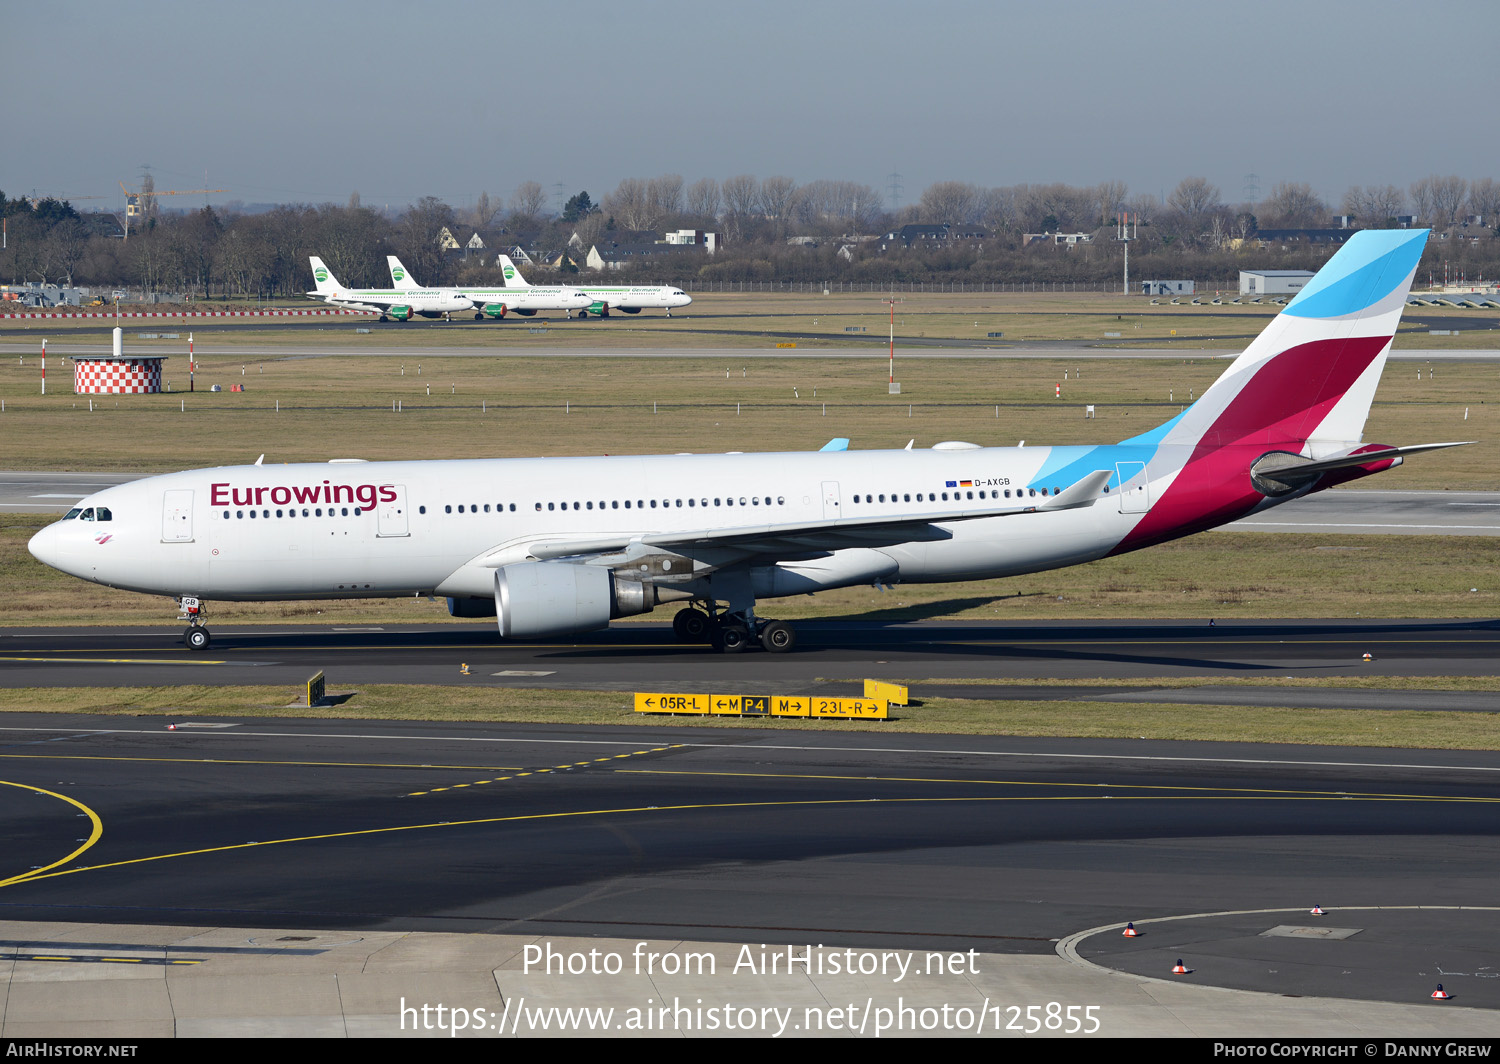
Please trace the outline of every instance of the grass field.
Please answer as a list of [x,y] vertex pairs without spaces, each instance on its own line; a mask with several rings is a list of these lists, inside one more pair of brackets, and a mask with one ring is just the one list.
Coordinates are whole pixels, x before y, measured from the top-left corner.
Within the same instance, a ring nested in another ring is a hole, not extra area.
[[1500,748],[1500,714],[1411,711],[1358,711],[1196,706],[1170,703],[1116,705],[1084,701],[925,699],[909,708],[892,707],[893,721],[799,721],[787,719],[747,721],[723,718],[635,714],[630,695],[611,692],[551,691],[501,688],[372,685],[360,688],[338,706],[316,709],[286,704],[294,691],[273,687],[178,687],[0,690],[0,712],[75,713],[162,718],[163,722],[224,717],[519,722],[709,728],[732,730],[894,732],[1257,742],[1479,750]]
[[[390,459],[817,449],[831,437],[848,436],[856,449],[920,447],[955,438],[990,445],[1114,442],[1147,430],[1176,414],[1224,371],[1223,359],[1056,361],[897,360],[902,395],[888,396],[884,361],[687,358],[501,358],[383,357],[302,358],[203,354],[193,395],[180,394],[187,366],[168,364],[173,394],[98,397],[74,396],[66,371],[43,398],[34,359],[0,361],[1,427],[6,468],[158,472],[221,464],[315,461],[336,457]],[[1479,490],[1497,487],[1495,441],[1500,435],[1500,366],[1483,361],[1432,365],[1389,364],[1366,431],[1367,440],[1398,443],[1480,439],[1476,446],[1420,458],[1379,477],[1381,487]],[[246,384],[244,393],[206,391],[213,384]],[[1090,403],[1097,417],[1082,417]]]

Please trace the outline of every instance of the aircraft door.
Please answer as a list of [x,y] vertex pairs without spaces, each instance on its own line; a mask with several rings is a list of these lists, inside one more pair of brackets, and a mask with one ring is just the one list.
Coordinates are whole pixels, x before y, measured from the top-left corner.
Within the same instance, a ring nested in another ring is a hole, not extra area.
[[192,513],[194,492],[190,489],[172,489],[164,492],[162,542],[189,542],[193,541]]
[[[409,535],[407,504],[404,485],[380,485],[381,500],[377,509],[377,537],[405,537]],[[391,501],[384,501],[386,495],[394,491],[395,499]]]
[[823,501],[823,515],[825,519],[835,519],[841,517],[840,496],[840,487],[838,482],[828,481],[822,483]]
[[1145,472],[1145,464],[1138,462],[1123,462],[1116,464],[1119,481],[1119,513],[1145,513],[1150,509],[1149,482]]

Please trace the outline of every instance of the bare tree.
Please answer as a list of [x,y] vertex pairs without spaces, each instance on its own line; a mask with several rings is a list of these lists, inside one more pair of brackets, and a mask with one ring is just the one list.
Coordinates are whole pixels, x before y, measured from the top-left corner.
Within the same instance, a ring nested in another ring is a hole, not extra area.
[[1327,223],[1328,207],[1313,191],[1310,185],[1303,183],[1281,182],[1274,187],[1269,197],[1258,207],[1258,215],[1262,225],[1268,225],[1273,228],[1307,228]]
[[1202,177],[1190,177],[1182,180],[1168,198],[1168,205],[1184,214],[1190,223],[1194,223],[1220,202],[1220,189]]
[[647,198],[656,223],[668,216],[682,213],[682,200],[683,178],[675,173],[652,178],[647,184]]
[[527,181],[517,187],[510,200],[510,211],[520,224],[533,224],[541,218],[547,201],[547,194],[539,182]]
[[1384,228],[1394,224],[1394,218],[1403,212],[1405,205],[1405,193],[1395,185],[1373,186],[1353,186],[1343,195],[1342,206],[1344,213],[1351,215],[1363,226],[1369,228]]
[[1128,185],[1124,181],[1111,180],[1100,183],[1096,188],[1099,216],[1100,225],[1109,225],[1111,219],[1117,217],[1129,193]]
[[1468,181],[1455,175],[1430,178],[1434,213],[1440,221],[1450,226],[1455,223],[1468,197]]
[[653,200],[648,181],[637,178],[626,178],[621,181],[614,191],[604,198],[604,211],[626,229],[639,230],[654,228],[659,217],[658,210]]
[[936,182],[923,191],[918,204],[920,216],[926,224],[966,225],[974,221],[978,213],[981,191],[975,185],[954,181]]
[[1500,224],[1500,184],[1490,177],[1474,180],[1470,188],[1469,197],[1470,207],[1473,212],[1480,215],[1484,224],[1493,228]]
[[716,218],[719,212],[720,202],[720,191],[718,183],[713,178],[705,178],[696,182],[686,190],[686,204],[688,213],[703,218]]
[[1433,219],[1434,211],[1434,195],[1432,186],[1433,178],[1427,177],[1412,183],[1410,187],[1410,195],[1414,214],[1419,222],[1427,223]]

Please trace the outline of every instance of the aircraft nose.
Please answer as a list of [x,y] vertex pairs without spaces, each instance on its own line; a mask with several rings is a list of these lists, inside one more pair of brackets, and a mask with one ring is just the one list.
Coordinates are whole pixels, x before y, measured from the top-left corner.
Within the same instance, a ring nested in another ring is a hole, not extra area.
[[28,550],[39,562],[54,568],[60,568],[61,552],[58,541],[58,525],[54,523],[46,526],[37,532],[28,542]]

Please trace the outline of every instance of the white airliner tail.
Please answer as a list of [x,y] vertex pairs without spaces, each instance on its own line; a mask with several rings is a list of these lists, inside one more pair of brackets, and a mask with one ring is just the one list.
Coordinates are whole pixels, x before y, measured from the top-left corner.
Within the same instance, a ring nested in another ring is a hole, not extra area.
[[392,255],[387,257],[388,266],[392,281],[393,288],[399,291],[412,291],[421,287],[402,264],[397,256]]
[[330,270],[318,256],[309,256],[315,283],[315,294],[326,298],[341,291],[342,287]]
[[1206,392],[1169,428],[1161,442],[1209,447],[1266,442],[1285,447],[1308,444],[1316,457],[1360,444],[1365,422],[1428,235],[1427,230],[1368,230],[1355,233]]
[[509,256],[501,254],[499,258],[499,263],[502,269],[503,282],[505,287],[516,288],[527,288],[531,287],[521,274]]

